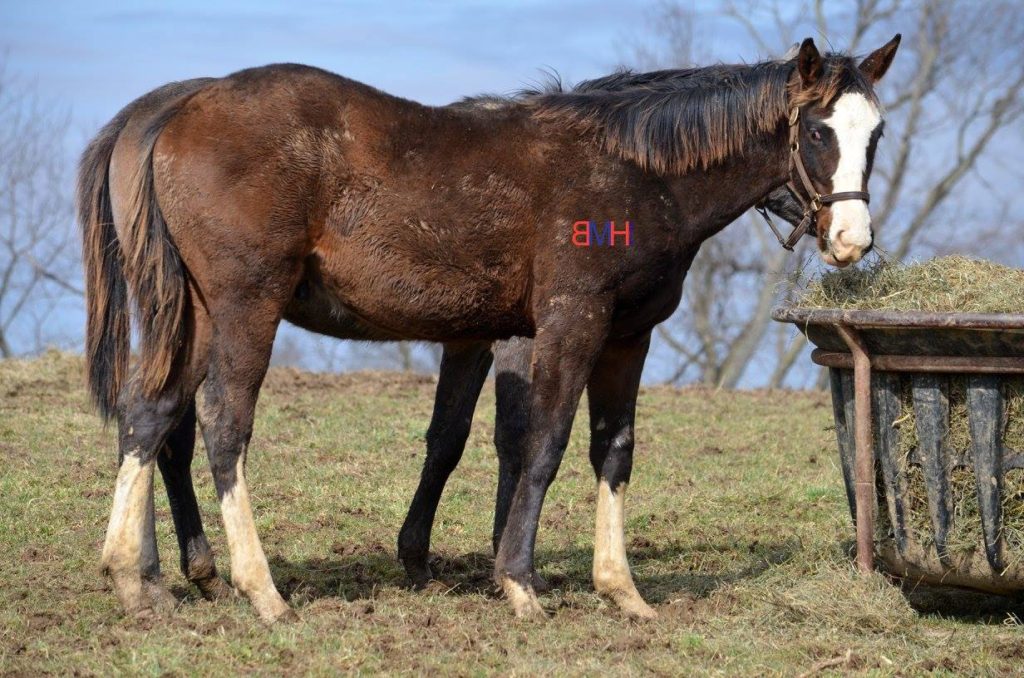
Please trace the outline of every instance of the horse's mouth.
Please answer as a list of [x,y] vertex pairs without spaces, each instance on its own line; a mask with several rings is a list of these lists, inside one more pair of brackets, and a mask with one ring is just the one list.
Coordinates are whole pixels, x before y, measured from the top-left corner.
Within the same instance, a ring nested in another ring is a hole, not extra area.
[[821,254],[822,258],[826,264],[841,269],[845,268],[851,264],[852,262],[848,260],[845,261],[837,259],[829,249],[828,251],[822,251]]

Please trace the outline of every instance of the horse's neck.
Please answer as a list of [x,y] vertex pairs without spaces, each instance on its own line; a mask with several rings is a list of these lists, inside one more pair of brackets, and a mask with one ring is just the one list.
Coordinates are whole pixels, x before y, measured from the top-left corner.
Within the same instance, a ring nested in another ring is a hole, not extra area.
[[788,139],[784,122],[773,133],[761,135],[750,139],[744,152],[707,169],[698,168],[679,176],[666,179],[684,214],[683,237],[698,243],[712,236],[734,220],[774,189],[786,182],[788,175]]

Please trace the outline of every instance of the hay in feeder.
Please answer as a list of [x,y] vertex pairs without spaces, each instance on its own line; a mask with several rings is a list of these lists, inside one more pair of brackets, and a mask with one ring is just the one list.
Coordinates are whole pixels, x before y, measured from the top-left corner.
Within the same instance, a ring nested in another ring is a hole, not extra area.
[[[966,376],[952,376],[949,380],[948,396],[949,408],[949,431],[947,439],[951,456],[947,472],[952,509],[951,524],[947,538],[946,551],[954,562],[965,559],[983,548],[983,530],[978,502],[975,476],[970,467],[960,465],[960,461],[971,462],[971,441],[966,400]],[[934,534],[930,519],[924,474],[919,464],[913,463],[918,443],[912,395],[906,378],[899,418],[888,424],[898,428],[900,444],[897,462],[906,482],[906,518],[910,537],[926,547],[934,547]],[[1004,474],[1001,501],[1003,516],[1002,535],[1006,543],[1006,556],[1010,565],[1024,562],[1024,469],[1011,469]],[[1024,452],[1024,379],[1013,379],[1004,384],[1005,409],[1003,423],[1003,439],[1007,453]]]
[[[1024,270],[954,255],[908,265],[878,260],[875,264],[831,272],[802,286],[793,302],[796,307],[859,310],[1021,314],[1024,310]],[[950,468],[946,468],[953,511],[946,551],[953,562],[964,562],[985,551],[974,470],[957,462],[971,462],[971,444],[966,397],[966,376],[950,376],[948,388]],[[918,442],[909,378],[905,378],[900,416],[893,422],[882,422],[899,428],[900,448],[897,461],[906,483],[906,517],[909,537],[925,547],[934,549],[934,531],[930,519],[924,474],[920,466],[913,462]],[[1006,557],[1009,565],[1024,563],[1024,470],[1014,469],[1004,473],[1001,499]],[[1024,453],[1024,379],[1017,378],[1004,381],[1003,441],[1007,454]],[[882,532],[892,530],[884,508],[878,526]]]
[[829,272],[814,281],[798,281],[799,292],[793,306],[804,308],[824,308],[901,311],[996,313],[1024,313],[1024,271],[985,261],[959,256],[950,256],[908,265],[880,260],[870,264]]

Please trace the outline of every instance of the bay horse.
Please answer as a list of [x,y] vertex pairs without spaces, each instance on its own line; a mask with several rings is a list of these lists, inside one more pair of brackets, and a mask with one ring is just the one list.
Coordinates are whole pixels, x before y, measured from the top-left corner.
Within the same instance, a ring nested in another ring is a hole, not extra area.
[[[824,260],[837,266],[856,262],[872,244],[866,187],[882,122],[873,87],[890,66],[900,40],[898,36],[859,63],[844,54],[821,54],[808,38],[794,60],[640,74],[634,87],[539,92],[502,104],[429,108],[315,68],[285,64],[247,70],[226,77],[165,86],[124,108],[90,143],[80,165],[78,193],[87,283],[87,359],[90,390],[104,418],[118,418],[119,469],[101,563],[126,611],[146,611],[169,596],[159,583],[152,519],[153,469],[180,476],[200,422],[229,542],[233,584],[268,622],[294,615],[275,587],[254,525],[244,470],[256,401],[281,319],[315,331],[346,336],[353,327],[365,338],[437,341],[453,348],[519,336],[533,337],[523,461],[495,561],[495,579],[519,616],[544,615],[533,587],[533,551],[542,500],[562,458],[582,389],[590,391],[591,459],[599,480],[594,585],[633,617],[653,616],[631,581],[623,538],[623,499],[630,475],[636,395],[652,329],[677,307],[686,273],[701,243],[787,181],[805,209]],[[587,220],[629,220],[635,227],[628,247],[576,247],[573,224]],[[180,540],[187,554],[196,526],[185,524],[199,513],[188,507],[174,512]],[[194,501],[189,477],[167,485],[171,504]],[[129,375],[132,315],[139,329],[139,359]]]

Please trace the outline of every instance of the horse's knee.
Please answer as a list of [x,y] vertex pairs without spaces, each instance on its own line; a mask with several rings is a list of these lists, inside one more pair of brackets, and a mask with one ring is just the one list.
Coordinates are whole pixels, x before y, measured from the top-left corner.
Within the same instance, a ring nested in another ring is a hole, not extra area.
[[234,486],[237,477],[239,458],[244,455],[251,438],[253,418],[251,412],[236,412],[223,400],[208,393],[197,410],[212,474],[219,495]]
[[603,478],[614,484],[629,481],[631,473],[634,444],[633,426],[623,426],[609,436],[597,437],[592,432],[592,441],[590,449],[590,460],[597,479]]
[[240,458],[244,455],[249,436],[238,433],[223,432],[213,444],[210,440],[206,442],[211,473],[219,496],[230,490],[236,483],[238,479]]

